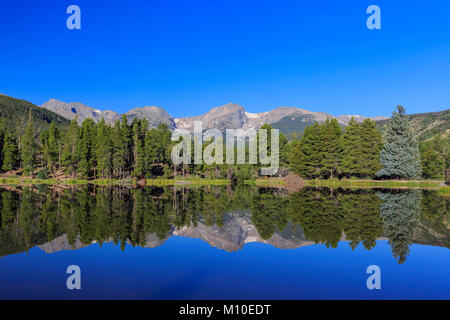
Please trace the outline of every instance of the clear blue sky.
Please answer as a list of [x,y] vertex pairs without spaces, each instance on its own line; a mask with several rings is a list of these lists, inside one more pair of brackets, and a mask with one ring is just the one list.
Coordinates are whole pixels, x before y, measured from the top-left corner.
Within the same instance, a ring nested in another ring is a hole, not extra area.
[[[133,107],[156,105],[164,108],[175,117],[201,114],[213,107],[232,102],[242,105],[250,112],[263,112],[279,106],[292,106],[335,114],[389,115],[397,104],[404,104],[408,113],[444,110],[450,107],[450,1],[424,0],[356,0],[352,1],[250,0],[157,0],[106,0],[1,0],[0,5],[0,92],[41,104],[51,98],[72,102],[82,102],[93,107],[124,112]],[[372,3],[381,7],[382,30],[368,30],[366,26],[366,9]],[[75,3],[81,7],[81,30],[67,30],[66,25],[66,7]]]

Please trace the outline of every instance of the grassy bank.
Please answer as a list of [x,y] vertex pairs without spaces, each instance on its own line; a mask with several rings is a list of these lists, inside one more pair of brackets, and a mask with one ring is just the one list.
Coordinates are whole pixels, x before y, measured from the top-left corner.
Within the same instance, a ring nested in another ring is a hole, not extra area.
[[388,189],[407,188],[436,189],[442,188],[443,182],[441,181],[414,180],[410,181],[406,180],[345,180],[331,179],[329,180],[307,180],[306,183],[309,186],[317,187],[344,188],[384,188]]
[[450,196],[450,186],[443,186],[445,187],[441,187],[438,192],[440,192],[438,193],[444,196]]
[[286,182],[284,179],[280,178],[257,178],[259,179],[248,180],[244,180],[244,183],[250,185],[262,186],[271,187],[278,187],[283,186],[287,183]]
[[134,186],[138,184],[142,185],[155,186],[187,185],[226,185],[230,183],[228,180],[222,179],[211,179],[189,178],[165,179],[150,179],[138,181],[134,179],[96,179],[92,180],[74,179],[49,179],[27,178],[20,178],[17,177],[13,178],[0,178],[0,184],[15,185],[35,185],[39,184],[54,185],[85,185],[89,184],[94,185],[101,185],[110,186],[115,185]]

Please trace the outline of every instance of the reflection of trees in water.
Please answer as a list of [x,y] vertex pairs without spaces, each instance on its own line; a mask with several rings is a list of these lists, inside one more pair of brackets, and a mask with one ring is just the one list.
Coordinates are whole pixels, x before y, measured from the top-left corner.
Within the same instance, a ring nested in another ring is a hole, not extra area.
[[358,192],[346,192],[341,198],[340,202],[345,221],[344,224],[344,231],[347,240],[350,240],[350,246],[353,250],[361,241],[364,248],[369,250],[376,246],[376,238],[380,237],[383,231],[382,222],[379,212],[380,199],[371,191],[362,191]]
[[251,219],[258,232],[261,237],[266,240],[271,238],[276,230],[282,231],[287,223],[288,222],[287,211],[286,209],[288,201],[287,197],[283,196],[275,195],[276,190],[272,189],[264,189],[262,188],[252,196],[251,209],[252,214]]
[[356,191],[340,190],[339,192],[323,188],[318,190],[306,188],[292,195],[289,200],[289,209],[291,221],[301,226],[307,239],[319,243],[323,243],[328,247],[336,248],[343,235],[350,241],[350,245],[353,250],[361,241],[365,248],[369,249],[375,246],[375,239],[382,234],[381,222],[378,208],[380,199],[373,194],[373,192],[364,190]]
[[377,192],[377,195],[384,201],[380,206],[380,212],[384,226],[384,233],[388,238],[392,249],[393,255],[398,261],[401,264],[405,262],[409,252],[409,247],[412,243],[414,230],[417,227],[420,215],[420,208],[422,196],[421,190],[411,190],[395,191],[389,190],[391,191]]
[[412,240],[414,228],[419,218],[420,202],[423,213],[421,223],[425,223],[430,232],[420,234],[422,243],[436,243],[440,246],[448,232],[449,200],[431,191],[426,191],[421,202],[421,191],[393,191],[376,193],[370,190],[338,190],[305,188],[289,196],[277,189],[238,186],[233,190],[227,187],[179,188],[141,188],[131,189],[123,187],[82,186],[59,191],[49,188],[25,187],[16,191],[0,190],[0,256],[25,251],[36,245],[46,243],[64,234],[72,246],[78,238],[82,244],[89,244],[96,240],[99,244],[112,241],[124,248],[126,244],[145,246],[151,234],[162,240],[171,235],[172,229],[196,225],[200,222],[207,226],[223,226],[225,222],[224,214],[229,211],[242,216],[249,215],[261,238],[268,240],[276,233],[282,233],[286,225],[300,226],[306,239],[335,248],[344,236],[352,249],[361,244],[368,250],[376,245],[376,239],[385,234],[389,239],[394,255],[401,263],[405,260]]
[[24,251],[36,245],[51,241],[65,233],[70,244],[74,246],[77,238],[84,244],[91,244],[94,240],[100,243],[112,241],[124,248],[127,242],[133,245],[145,245],[149,234],[154,234],[160,239],[165,239],[170,234],[171,228],[196,225],[200,219],[206,226],[223,225],[223,213],[249,206],[251,190],[237,190],[231,195],[222,187],[210,187],[194,189],[182,188],[141,188],[131,189],[124,187],[81,186],[59,191],[47,188],[27,187],[13,191],[1,190],[0,256],[11,253]]
[[450,197],[444,197],[438,194],[436,191],[425,190],[423,191],[422,206],[422,213],[420,222],[423,232],[419,235],[418,239],[420,243],[425,243],[442,245],[448,248],[450,247],[450,230],[449,226],[450,218]]
[[331,247],[335,248],[340,240],[342,235],[343,223],[343,215],[339,208],[339,202],[337,194],[326,189],[322,189],[317,191],[313,189],[304,189],[290,196],[289,210],[292,221],[302,227],[306,239],[314,241],[317,243],[324,243],[327,247]]

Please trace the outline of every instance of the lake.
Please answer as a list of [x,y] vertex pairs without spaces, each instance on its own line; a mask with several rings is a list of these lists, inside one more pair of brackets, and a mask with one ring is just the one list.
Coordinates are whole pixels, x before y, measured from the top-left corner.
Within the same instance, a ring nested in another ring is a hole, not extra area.
[[[294,194],[278,188],[262,188],[244,185],[228,186],[141,188],[86,186],[69,187],[40,185],[31,187],[0,186],[0,299],[450,299],[450,226],[450,200],[433,191],[421,190],[357,190],[304,188]],[[66,283],[70,275],[66,271],[70,265],[79,266],[81,290],[69,290]],[[371,275],[366,269],[373,265],[378,266],[380,289],[368,289],[367,280]]]

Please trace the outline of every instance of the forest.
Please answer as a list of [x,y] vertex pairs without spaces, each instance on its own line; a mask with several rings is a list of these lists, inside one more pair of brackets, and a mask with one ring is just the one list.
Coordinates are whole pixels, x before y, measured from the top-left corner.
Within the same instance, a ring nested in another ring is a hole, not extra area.
[[[134,119],[130,122],[125,115],[111,126],[103,120],[97,123],[88,118],[79,126],[76,118],[64,127],[54,119],[47,128],[37,123],[31,108],[25,126],[11,126],[6,117],[0,120],[0,169],[11,176],[23,175],[45,179],[50,177],[60,179],[66,178],[89,179],[137,179],[168,178],[192,176],[203,178],[220,178],[234,180],[254,179],[259,176],[260,165],[198,164],[174,165],[171,160],[171,149],[177,143],[171,140],[171,132],[167,125],[161,124],[156,128],[150,128],[147,119]],[[360,124],[353,118],[347,127],[342,128],[335,119],[328,119],[321,124],[317,123],[307,127],[301,137],[289,136],[280,133],[280,176],[292,172],[305,179],[357,178],[362,179],[428,179],[449,180],[450,171],[450,139],[443,134],[418,142],[411,130],[404,108],[399,105],[385,131],[381,132],[374,121],[367,119]],[[267,123],[263,128],[272,129]]]

